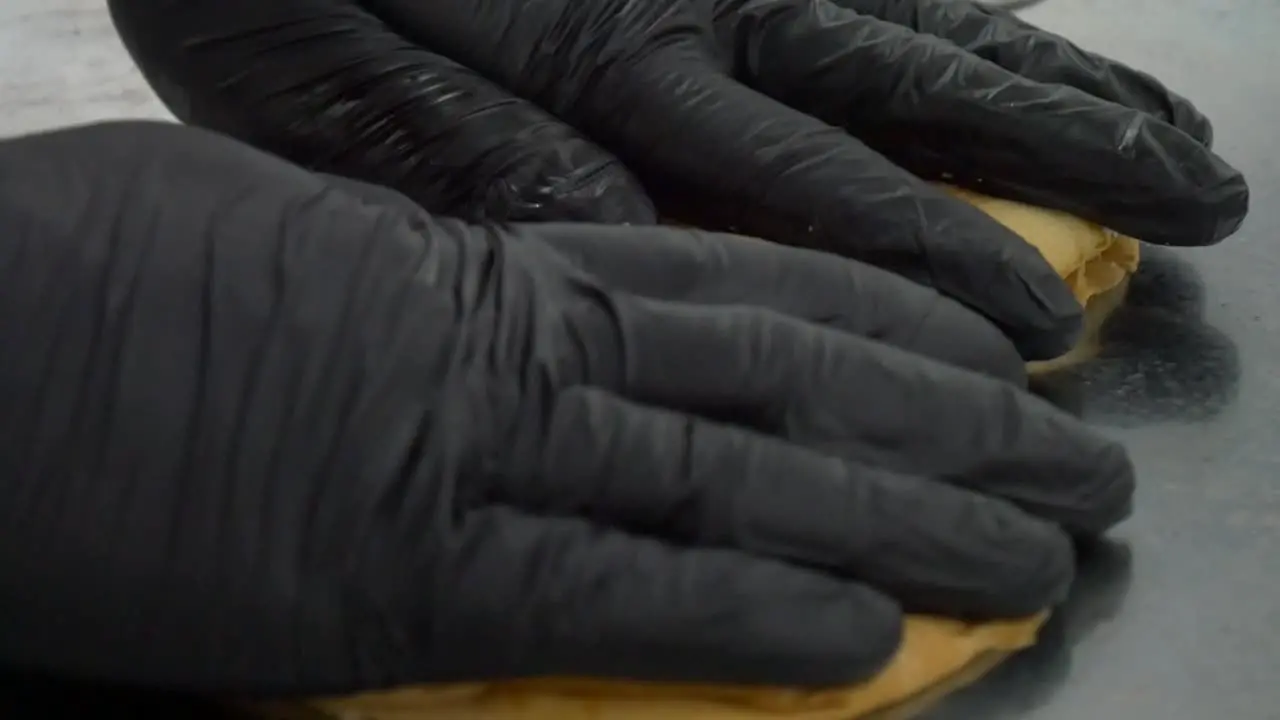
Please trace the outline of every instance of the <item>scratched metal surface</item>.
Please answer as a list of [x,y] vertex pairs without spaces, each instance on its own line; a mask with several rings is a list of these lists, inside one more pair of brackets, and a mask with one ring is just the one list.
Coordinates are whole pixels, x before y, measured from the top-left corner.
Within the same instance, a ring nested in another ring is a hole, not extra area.
[[[1253,188],[1253,215],[1241,232],[1221,247],[1196,251],[1150,253],[1125,307],[1110,323],[1101,356],[1077,374],[1059,377],[1047,390],[1130,444],[1142,478],[1137,515],[1116,534],[1123,546],[1098,551],[1082,572],[1081,592],[1039,645],[929,716],[937,720],[1125,718],[1129,720],[1174,720],[1220,716],[1245,720],[1280,718],[1280,579],[1280,331],[1280,204],[1280,157],[1274,120],[1280,116],[1280,43],[1280,2],[1261,0],[1049,0],[1024,15],[1095,49],[1149,70],[1195,100],[1215,120],[1219,150],[1247,173]],[[167,117],[124,56],[98,0],[5,0],[0,3],[0,136],[111,117]],[[4,717],[44,717],[54,712],[90,713],[105,708],[133,716],[193,717],[189,708],[163,703],[117,705],[94,693],[50,692],[31,684],[0,696]]]

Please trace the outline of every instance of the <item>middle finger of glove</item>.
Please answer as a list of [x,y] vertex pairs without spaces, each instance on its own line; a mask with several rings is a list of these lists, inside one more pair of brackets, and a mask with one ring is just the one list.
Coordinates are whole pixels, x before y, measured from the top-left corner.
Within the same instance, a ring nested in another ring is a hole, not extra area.
[[1123,448],[1045,402],[998,380],[913,355],[895,348],[758,309],[740,307],[714,308],[620,298],[615,306],[627,358],[622,391],[637,401],[719,417],[730,417],[805,446],[872,466],[949,482],[1006,499],[1079,535],[1099,534],[1128,515],[1134,487],[1133,468]]

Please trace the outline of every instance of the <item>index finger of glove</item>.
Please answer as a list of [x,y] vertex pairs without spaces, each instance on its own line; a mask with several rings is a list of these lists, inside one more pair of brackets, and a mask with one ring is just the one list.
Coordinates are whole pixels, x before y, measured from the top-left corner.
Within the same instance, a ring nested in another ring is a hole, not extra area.
[[435,647],[446,649],[440,663],[445,679],[467,680],[540,676],[602,677],[632,680],[816,686],[853,683],[870,677],[892,657],[901,639],[901,612],[891,600],[857,583],[733,550],[681,548],[573,518],[534,516],[498,505],[469,514],[454,546],[458,549],[447,570],[447,603],[434,619]]
[[1152,76],[1113,60],[1082,49],[1062,36],[1046,31],[1004,10],[981,7],[979,3],[942,0],[833,0],[833,4],[909,28],[917,32],[943,38],[978,57],[993,62],[1012,72],[1037,82],[1071,86],[1098,98],[1146,113],[1177,128],[1207,147],[1212,144],[1212,128],[1208,119],[1187,100],[1168,89]]
[[1133,491],[1133,468],[1123,448],[1043,401],[995,379],[916,356],[886,345],[833,331],[765,311],[748,308],[708,308],[636,300],[616,305],[627,354],[625,393],[643,402],[721,416],[738,414],[755,426],[812,448],[877,467],[950,482],[1008,500],[1077,534],[1100,533],[1128,515]]
[[1104,100],[1071,87],[1036,82],[938,39],[883,21],[834,7],[825,12],[808,9],[775,16],[752,27],[762,60],[743,69],[765,92],[833,124],[841,125],[910,171],[929,177],[951,177],[956,182],[1034,204],[1064,210],[1144,241],[1172,245],[1207,245],[1220,241],[1239,227],[1248,208],[1248,189],[1240,173],[1187,134],[1147,113]]
[[876,340],[946,362],[1022,384],[1026,381],[1025,365],[1010,341],[982,317],[934,290],[878,268],[841,257],[742,236],[672,227],[628,227],[579,224],[540,224],[529,228],[544,242],[613,289],[654,299],[714,305],[747,305],[771,309],[787,315]]

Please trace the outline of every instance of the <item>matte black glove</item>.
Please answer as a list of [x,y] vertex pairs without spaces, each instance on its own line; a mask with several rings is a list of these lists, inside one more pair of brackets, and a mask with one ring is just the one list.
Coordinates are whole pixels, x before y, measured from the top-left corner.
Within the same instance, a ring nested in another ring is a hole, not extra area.
[[1004,336],[958,304],[882,270],[765,242],[693,231],[564,225],[500,228],[434,218],[393,192],[324,178],[199,129],[121,122],[0,142],[0,485],[0,662],[152,686],[230,693],[333,693],[409,683],[555,675],[817,685],[853,681],[875,672],[897,647],[903,610],[985,617],[1023,616],[1058,602],[1072,578],[1071,536],[1100,534],[1128,513],[1134,473],[1123,449],[1018,388],[1022,364]]
[[583,136],[602,144],[636,170],[665,213],[699,224],[828,250],[897,271],[976,308],[1006,332],[1030,360],[1056,356],[1071,347],[1080,323],[1078,304],[1037,252],[990,218],[919,179],[942,179],[1074,213],[1150,242],[1196,246],[1216,242],[1237,228],[1248,207],[1242,176],[1209,150],[1210,125],[1192,106],[1146,75],[1085,52],[1011,16],[950,0],[110,0],[118,29],[158,93],[183,120],[215,127],[315,168],[397,187],[431,210],[519,219],[578,219],[652,224],[654,208],[628,171]]

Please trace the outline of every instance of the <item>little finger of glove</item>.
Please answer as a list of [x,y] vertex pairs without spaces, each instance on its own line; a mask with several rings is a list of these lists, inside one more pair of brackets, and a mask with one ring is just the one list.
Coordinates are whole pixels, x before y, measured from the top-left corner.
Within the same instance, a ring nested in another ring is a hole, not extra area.
[[442,570],[441,608],[422,632],[432,652],[418,676],[440,682],[547,676],[601,677],[634,680],[802,686],[826,686],[856,682],[871,676],[890,659],[900,643],[902,620],[897,604],[868,587],[816,571],[730,549],[680,547],[578,518],[539,516],[500,504],[468,514],[453,545],[454,553]]

